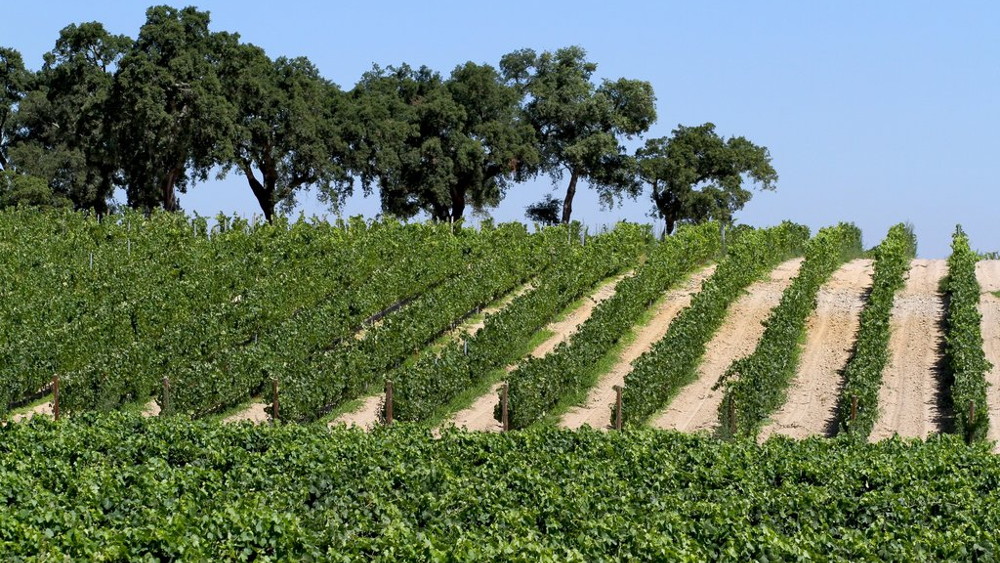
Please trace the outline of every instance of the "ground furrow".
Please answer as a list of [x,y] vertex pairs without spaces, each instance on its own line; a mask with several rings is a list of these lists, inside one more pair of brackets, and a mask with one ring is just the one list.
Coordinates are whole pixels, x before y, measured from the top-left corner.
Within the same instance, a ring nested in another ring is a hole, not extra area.
[[563,417],[560,423],[561,427],[576,429],[586,425],[595,428],[605,429],[609,427],[609,406],[615,399],[615,386],[624,385],[624,377],[632,368],[632,362],[650,349],[653,344],[663,338],[675,316],[690,304],[691,298],[700,289],[702,284],[715,270],[715,265],[711,265],[692,275],[683,286],[667,292],[651,320],[644,326],[637,329],[635,341],[623,350],[619,359],[608,373],[604,375],[590,391],[584,405],[570,409]]
[[987,260],[976,263],[976,276],[982,290],[979,305],[984,352],[988,360],[993,364],[993,368],[986,374],[988,385],[987,390],[990,424],[987,439],[1000,445],[1000,298],[993,294],[1000,290],[1000,260]]
[[890,321],[889,362],[886,368],[879,394],[880,415],[870,436],[872,442],[896,435],[925,439],[930,433],[942,430],[944,417],[940,407],[941,396],[940,361],[943,344],[942,325],[944,313],[943,297],[939,291],[940,284],[947,272],[946,260],[913,259],[906,284],[896,297]]
[[697,380],[682,388],[666,409],[652,419],[650,426],[689,432],[708,430],[713,432],[718,423],[717,409],[725,392],[721,389],[711,389],[734,361],[752,353],[764,330],[763,322],[780,300],[783,292],[797,273],[802,262],[801,257],[781,263],[773,270],[767,280],[754,283],[747,289],[747,293],[737,300],[728,310],[725,322],[707,345]]
[[[329,423],[330,426],[343,425],[370,429],[379,423],[385,400],[385,391],[361,399],[359,407],[336,417]],[[504,307],[510,304],[515,298],[532,289],[531,283],[527,283],[489,305],[479,314],[470,317],[443,337],[451,339],[463,334],[473,335],[483,328],[486,315],[497,313]]]
[[[572,335],[581,324],[589,318],[598,304],[614,295],[616,285],[632,272],[615,277],[603,284],[592,294],[583,300],[582,304],[564,317],[547,325],[544,330],[553,334],[531,351],[530,356],[543,357]],[[495,383],[488,392],[476,399],[470,406],[455,413],[445,424],[467,429],[481,431],[501,431],[500,423],[494,419],[494,409],[502,383]],[[507,366],[507,372],[512,371],[517,365]]]
[[759,439],[763,441],[773,434],[780,434],[795,438],[826,434],[835,427],[838,393],[841,383],[841,374],[850,357],[866,295],[872,284],[872,259],[856,259],[845,264],[833,273],[817,294],[817,307],[807,322],[807,336],[800,357],[796,375],[787,393],[788,400],[772,417],[771,422],[762,429]]

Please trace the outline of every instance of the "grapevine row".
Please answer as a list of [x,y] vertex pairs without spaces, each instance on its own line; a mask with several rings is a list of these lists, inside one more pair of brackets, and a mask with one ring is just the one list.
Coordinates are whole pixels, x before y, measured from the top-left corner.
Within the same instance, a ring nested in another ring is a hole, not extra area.
[[405,424],[374,433],[295,425],[221,425],[175,417],[142,418],[113,414],[83,416],[58,423],[42,420],[0,428],[0,553],[12,561],[248,560],[555,561],[692,561],[721,560],[946,561],[989,560],[997,558],[1000,498],[995,489],[1000,459],[981,444],[970,448],[953,435],[924,442],[893,440],[872,444],[820,440],[770,441],[762,446],[644,429],[623,434],[541,428],[506,434],[446,432],[437,440],[421,427]]
[[877,421],[879,390],[882,384],[883,372],[888,360],[888,347],[890,336],[890,318],[895,295],[904,286],[905,278],[916,250],[916,241],[912,230],[900,223],[890,228],[884,241],[873,250],[874,258],[872,288],[865,305],[860,315],[859,327],[852,355],[843,371],[844,382],[839,401],[838,412],[839,428],[862,440],[867,439]]
[[[658,245],[647,261],[634,275],[619,282],[612,297],[599,304],[590,316],[569,339],[558,346],[549,354],[541,358],[526,358],[508,378],[511,428],[523,428],[541,419],[567,395],[584,390],[598,361],[614,348],[642,314],[671,286],[681,280],[697,266],[715,255],[720,247],[719,227],[713,223],[681,230]],[[495,415],[500,418],[499,404]]]
[[959,226],[952,237],[952,252],[948,260],[948,272],[944,284],[947,306],[945,321],[945,364],[948,376],[951,381],[950,393],[955,415],[955,430],[968,441],[980,441],[986,439],[989,423],[985,375],[993,366],[985,357],[981,329],[981,316],[978,309],[981,288],[976,278],[975,269],[977,254],[970,248],[968,238]]
[[[198,415],[237,403],[250,397],[269,379],[282,377],[282,366],[309,358],[351,337],[366,320],[396,305],[405,303],[473,266],[494,250],[490,235],[480,236],[474,232],[462,232],[457,236],[448,236],[438,227],[416,225],[407,227],[405,235],[385,237],[383,245],[370,240],[366,249],[382,249],[377,254],[355,245],[342,258],[342,263],[337,269],[316,270],[306,284],[301,275],[295,277],[300,291],[305,287],[313,301],[294,308],[286,307],[282,314],[257,315],[243,340],[194,359],[189,358],[170,372],[175,379],[177,392],[171,398],[171,409]],[[358,278],[343,280],[343,272],[358,272]],[[288,285],[289,279],[282,277],[276,280],[277,284]]]
[[496,313],[487,315],[483,327],[475,334],[453,341],[437,353],[425,354],[416,362],[398,369],[391,376],[394,382],[394,415],[397,420],[424,421],[464,391],[482,383],[491,372],[514,362],[526,343],[562,309],[589,290],[599,281],[633,264],[640,251],[648,246],[647,229],[636,225],[621,223],[612,231],[587,240],[585,245],[571,248],[532,283],[533,287]]
[[374,388],[389,372],[469,314],[529,279],[549,264],[554,248],[545,242],[556,244],[562,238],[551,234],[528,235],[522,224],[506,224],[504,236],[487,256],[467,271],[433,288],[398,312],[386,317],[359,339],[351,339],[308,358],[300,358],[279,367],[281,373],[283,418],[291,420],[312,420],[325,412]]
[[852,224],[842,224],[822,229],[806,244],[805,257],[798,274],[783,294],[781,300],[766,322],[766,328],[753,353],[734,362],[716,385],[723,385],[726,393],[718,409],[722,435],[755,437],[768,416],[784,403],[786,389],[796,373],[801,342],[805,333],[807,317],[815,310],[816,296],[820,287],[840,265],[862,254],[861,231]]
[[633,363],[633,368],[625,377],[622,418],[625,425],[638,426],[667,404],[682,386],[694,381],[708,342],[722,324],[729,305],[738,298],[745,288],[783,260],[799,253],[809,234],[807,227],[786,222],[776,227],[745,232],[729,245],[726,256],[692,301],[672,322],[665,336]]

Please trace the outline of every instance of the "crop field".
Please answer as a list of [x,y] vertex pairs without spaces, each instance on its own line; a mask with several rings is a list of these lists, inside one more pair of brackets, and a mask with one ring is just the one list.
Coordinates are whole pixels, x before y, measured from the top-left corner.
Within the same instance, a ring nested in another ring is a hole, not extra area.
[[958,228],[947,260],[915,259],[916,239],[905,225],[895,225],[866,250],[858,227],[844,223],[815,231],[788,222],[768,228],[686,225],[659,241],[647,226],[624,223],[593,233],[576,223],[531,231],[521,224],[465,226],[364,220],[259,224],[221,217],[215,224],[170,213],[116,215],[98,221],[76,213],[0,210],[0,464],[0,552],[24,559],[320,559],[455,560],[790,559],[996,559],[1000,466],[992,451],[1000,428],[1000,261],[980,259]]

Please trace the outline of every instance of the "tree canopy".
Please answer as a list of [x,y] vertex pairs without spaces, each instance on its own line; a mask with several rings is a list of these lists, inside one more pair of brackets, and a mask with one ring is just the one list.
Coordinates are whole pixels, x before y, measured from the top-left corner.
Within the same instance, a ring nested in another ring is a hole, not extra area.
[[209,14],[191,7],[178,9],[167,6],[151,7],[133,47],[122,59],[116,74],[111,106],[116,118],[114,130],[130,206],[148,209],[161,205],[166,211],[179,209],[176,191],[184,192],[192,181],[206,179],[210,170],[231,154],[236,107],[227,97],[218,73],[218,55],[229,51],[237,36],[209,31]]
[[104,214],[116,184],[117,169],[113,142],[110,137],[109,100],[114,82],[113,71],[132,43],[128,37],[109,34],[100,23],[92,22],[64,27],[52,51],[46,53],[44,66],[34,77],[32,86],[19,106],[16,138],[10,152],[20,171],[47,180],[51,191],[71,201],[76,208],[88,208]]
[[297,194],[311,188],[335,210],[353,193],[356,178],[366,196],[378,191],[383,213],[409,219],[422,213],[437,221],[461,221],[469,211],[485,213],[500,204],[515,184],[546,175],[556,187],[566,181],[563,194],[544,194],[525,210],[527,218],[547,224],[570,221],[579,182],[596,191],[601,205],[611,207],[626,197],[637,197],[649,183],[656,214],[665,219],[668,232],[680,221],[727,220],[751,198],[743,182],[750,179],[762,189],[773,189],[777,178],[767,151],[742,137],[721,139],[710,124],[675,129],[671,138],[650,139],[634,154],[624,145],[649,130],[656,118],[655,95],[649,82],[629,78],[597,79],[597,65],[579,45],[539,53],[528,48],[504,54],[497,66],[469,61],[458,65],[446,76],[426,66],[375,66],[344,92],[305,57],[271,56],[235,33],[212,30],[210,14],[193,7],[152,6],[135,38],[109,33],[99,21],[65,26],[39,70],[29,71],[17,50],[0,47],[0,171],[5,172],[5,204],[67,205],[107,213],[118,189],[124,189],[129,206],[147,211],[180,209],[179,194],[212,175],[242,174],[267,220],[294,206]]
[[744,186],[744,181],[749,180],[761,189],[773,190],[778,179],[768,149],[754,144],[742,136],[725,139],[716,133],[714,124],[706,123],[699,126],[678,126],[669,137],[649,139],[637,153],[640,177],[652,187],[651,195],[657,215],[665,220],[667,234],[671,233],[679,222],[699,223],[709,220],[731,222],[733,213],[743,208],[753,195]]
[[19,103],[23,97],[31,79],[31,74],[26,70],[20,53],[13,49],[0,47],[0,169],[5,170],[9,168],[8,147],[15,128],[14,122]]
[[469,62],[456,68],[447,80],[426,67],[415,69],[405,64],[396,67],[376,68],[364,75],[352,93],[355,119],[351,135],[352,163],[367,191],[378,184],[383,211],[401,217],[410,217],[422,210],[437,220],[461,220],[468,206],[479,211],[497,205],[511,183],[533,173],[539,162],[532,129],[519,118],[517,90],[503,83],[494,67]]
[[584,179],[596,190],[602,203],[610,205],[623,195],[636,196],[642,188],[636,178],[634,158],[627,153],[622,140],[647,131],[656,118],[654,92],[649,82],[627,79],[605,80],[599,85],[593,84],[592,77],[598,66],[586,60],[585,50],[576,46],[538,54],[529,48],[504,55],[500,63],[505,79],[525,94],[524,115],[536,132],[541,158],[540,170],[549,175],[555,183],[568,174],[569,181],[562,203],[562,222],[567,223],[571,220],[573,201],[579,180]]
[[350,193],[351,179],[345,167],[346,143],[342,140],[340,120],[344,119],[345,96],[337,86],[321,77],[317,68],[306,58],[279,58],[273,61],[259,47],[239,43],[227,51],[220,68],[225,90],[236,107],[231,154],[222,159],[224,174],[234,168],[243,173],[267,220],[271,222],[277,205],[291,207],[295,202],[295,193],[302,188],[316,185],[334,205]]

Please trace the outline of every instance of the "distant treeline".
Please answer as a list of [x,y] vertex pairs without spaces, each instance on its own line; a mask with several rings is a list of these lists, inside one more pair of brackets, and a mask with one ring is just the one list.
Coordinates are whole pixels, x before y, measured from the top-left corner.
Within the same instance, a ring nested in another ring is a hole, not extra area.
[[744,181],[772,190],[777,180],[768,150],[741,137],[721,138],[712,123],[675,129],[670,137],[649,139],[635,154],[625,149],[624,140],[645,134],[656,121],[655,96],[650,82],[624,78],[594,82],[595,65],[580,46],[539,53],[527,48],[504,55],[496,66],[466,62],[446,76],[424,66],[375,66],[347,91],[324,78],[306,57],[271,59],[261,48],[241,41],[238,33],[211,31],[208,11],[157,6],[149,9],[136,38],[110,34],[98,21],[66,26],[38,72],[28,71],[18,51],[0,46],[0,206],[72,207],[106,214],[119,187],[126,191],[128,207],[179,209],[178,195],[214,173],[243,175],[268,220],[279,209],[293,207],[298,190],[316,188],[322,200],[335,209],[359,186],[365,195],[378,192],[383,212],[406,219],[424,211],[436,220],[460,220],[468,208],[485,211],[499,203],[513,185],[545,174],[566,188],[562,199],[549,195],[526,210],[528,218],[546,223],[569,222],[579,181],[597,191],[604,205],[641,194],[649,184],[655,211],[670,232],[677,222],[726,221],[751,198]]

